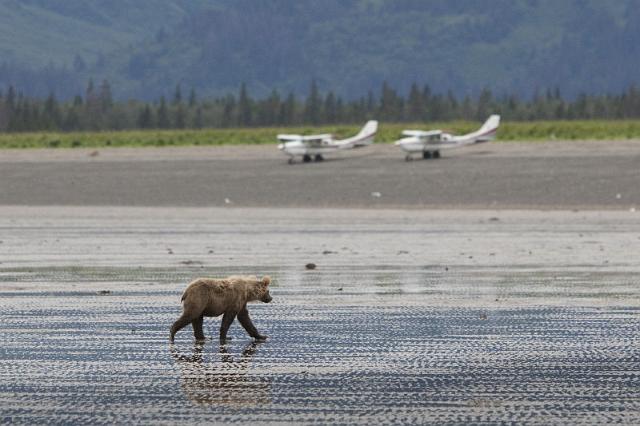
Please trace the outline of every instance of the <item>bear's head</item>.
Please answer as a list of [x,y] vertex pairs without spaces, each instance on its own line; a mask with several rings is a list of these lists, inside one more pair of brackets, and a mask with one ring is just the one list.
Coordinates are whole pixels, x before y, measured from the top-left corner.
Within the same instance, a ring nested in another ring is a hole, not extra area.
[[269,289],[269,285],[272,279],[268,276],[264,276],[261,281],[258,282],[257,296],[258,300],[259,300],[265,303],[268,303],[272,301],[272,297],[270,296]]

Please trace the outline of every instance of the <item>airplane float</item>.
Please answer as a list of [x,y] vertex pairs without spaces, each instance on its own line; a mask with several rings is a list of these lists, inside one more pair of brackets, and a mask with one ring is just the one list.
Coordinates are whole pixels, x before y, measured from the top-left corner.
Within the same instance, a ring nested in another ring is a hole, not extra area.
[[421,153],[424,159],[435,158],[440,158],[440,150],[447,149],[457,148],[473,144],[494,140],[500,123],[500,115],[491,115],[478,131],[464,135],[457,136],[438,130],[425,131],[419,130],[406,130],[402,132],[403,138],[395,142],[395,145],[400,147],[403,151],[407,152],[405,160],[410,161],[413,159],[412,154]]
[[360,132],[356,136],[341,140],[335,140],[331,134],[322,134],[305,136],[292,134],[280,134],[276,136],[281,143],[277,146],[283,153],[289,156],[288,164],[293,164],[296,157],[301,157],[303,162],[319,161],[323,161],[325,154],[340,150],[352,149],[364,147],[373,143],[378,127],[378,121],[372,120],[367,122]]

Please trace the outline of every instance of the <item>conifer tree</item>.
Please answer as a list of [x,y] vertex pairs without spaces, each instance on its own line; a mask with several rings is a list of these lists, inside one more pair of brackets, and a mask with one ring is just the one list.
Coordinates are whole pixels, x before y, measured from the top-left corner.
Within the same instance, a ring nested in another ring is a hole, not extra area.
[[324,123],[332,124],[336,122],[338,117],[337,112],[337,104],[336,97],[331,90],[327,95],[325,99],[324,106],[324,119]]
[[44,107],[44,121],[43,126],[48,129],[55,129],[59,127],[61,120],[60,110],[57,101],[53,92],[51,92],[45,102]]
[[180,104],[176,107],[175,112],[175,119],[173,120],[174,126],[174,128],[181,129],[185,128],[186,126],[186,113],[184,105]]
[[196,106],[197,100],[196,93],[194,88],[191,88],[191,90],[189,96],[189,106],[190,108],[194,108]]
[[366,113],[369,115],[375,112],[376,108],[376,101],[373,93],[370,89],[367,94],[366,109]]
[[90,130],[96,130],[100,129],[101,125],[101,102],[99,97],[95,90],[94,84],[92,79],[90,79],[87,86],[85,97],[85,110],[86,120]]
[[147,103],[139,114],[137,122],[138,127],[144,129],[148,129],[153,127],[153,121],[152,112],[150,107]]
[[220,125],[222,127],[229,127],[233,126],[235,122],[234,117],[236,107],[236,103],[234,95],[228,95],[222,100],[223,108],[222,119]]
[[252,103],[251,99],[248,94],[246,84],[242,82],[238,101],[238,125],[243,126],[251,126],[252,122]]
[[16,91],[13,85],[10,85],[6,95],[5,104],[10,112],[14,111],[16,107]]
[[398,97],[396,93],[389,85],[385,80],[384,80],[381,92],[379,111],[379,114],[387,120],[395,121],[400,118],[401,112],[401,106]]
[[[335,103],[335,118],[334,123],[343,123],[347,121],[344,116],[344,105],[343,100],[339,97],[337,97]],[[358,120],[359,121],[362,119]]]
[[106,112],[112,108],[113,104],[113,99],[111,91],[111,87],[108,81],[104,79],[100,87],[100,92],[99,96],[100,102],[101,112]]
[[202,107],[199,106],[196,110],[195,117],[194,115],[193,127],[197,129],[200,129],[204,127],[204,119]]
[[493,106],[493,97],[491,91],[486,88],[482,90],[478,99],[476,119],[479,120],[485,120],[488,115],[492,112]]
[[62,124],[61,129],[65,131],[75,131],[80,130],[80,118],[76,108],[71,107],[67,111]]
[[164,96],[161,96],[160,103],[157,112],[157,127],[163,129],[170,128],[171,125],[169,117],[168,109],[166,104],[166,100]]
[[407,110],[406,118],[410,121],[418,121],[422,119],[424,112],[424,100],[421,92],[416,83],[413,83],[411,86],[407,103]]
[[175,89],[173,100],[173,104],[174,106],[179,104],[182,103],[182,97],[181,88],[180,84],[178,84]]
[[304,115],[306,123],[317,125],[320,121],[321,106],[321,102],[318,87],[315,79],[311,81],[310,92],[306,102]]
[[278,124],[283,125],[290,125],[294,124],[295,120],[295,115],[296,101],[294,93],[290,92],[287,97],[285,101],[281,104],[279,113]]

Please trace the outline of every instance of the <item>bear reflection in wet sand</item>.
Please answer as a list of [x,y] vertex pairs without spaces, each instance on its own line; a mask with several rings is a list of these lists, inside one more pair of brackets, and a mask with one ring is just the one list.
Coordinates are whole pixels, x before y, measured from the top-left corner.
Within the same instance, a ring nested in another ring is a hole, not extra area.
[[178,354],[172,344],[171,351],[172,355],[181,369],[181,386],[188,399],[195,403],[203,405],[223,405],[233,407],[252,407],[271,403],[271,387],[267,378],[248,374],[251,358],[257,350],[259,343],[253,342],[245,347],[238,361],[229,353],[224,345],[220,347],[220,361],[215,360],[208,362],[203,359],[203,344],[195,344],[193,355],[189,356]]
[[171,326],[170,337],[172,343],[177,332],[191,322],[196,341],[201,341],[205,339],[203,328],[203,317],[215,317],[223,315],[220,330],[220,343],[225,344],[228,329],[236,317],[250,336],[258,340],[264,340],[268,337],[260,334],[252,322],[247,309],[247,303],[253,301],[272,302],[268,287],[271,281],[270,277],[266,276],[260,280],[254,276],[231,276],[224,279],[199,278],[190,283],[182,296],[183,308],[183,315]]

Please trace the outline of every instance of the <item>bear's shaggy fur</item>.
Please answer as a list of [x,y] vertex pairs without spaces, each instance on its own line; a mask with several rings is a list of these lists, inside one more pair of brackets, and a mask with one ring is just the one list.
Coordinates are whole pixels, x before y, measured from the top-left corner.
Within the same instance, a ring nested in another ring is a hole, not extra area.
[[247,308],[247,303],[253,301],[271,302],[272,298],[269,293],[268,287],[271,281],[270,277],[264,276],[261,280],[254,276],[231,276],[223,279],[199,278],[189,284],[182,296],[183,308],[183,315],[171,326],[170,339],[173,343],[175,333],[190,323],[192,324],[196,340],[204,340],[205,336],[202,327],[204,317],[215,317],[223,315],[220,331],[220,342],[224,344],[229,326],[237,316],[240,323],[251,337],[263,341],[267,336],[261,335],[251,321]]

